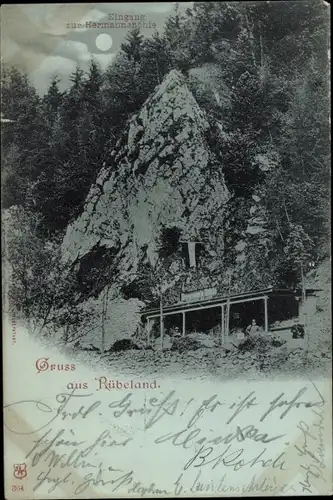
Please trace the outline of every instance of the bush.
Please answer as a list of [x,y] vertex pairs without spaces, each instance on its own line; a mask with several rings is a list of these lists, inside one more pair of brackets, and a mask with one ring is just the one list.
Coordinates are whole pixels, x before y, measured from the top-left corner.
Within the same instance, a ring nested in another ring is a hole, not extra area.
[[250,336],[243,340],[238,346],[239,352],[264,352],[273,347],[279,347],[286,343],[286,341],[276,337],[272,337],[267,335],[253,335],[255,336]]
[[201,343],[193,339],[186,337],[180,337],[182,338],[178,338],[174,339],[171,348],[172,351],[176,351],[183,352],[191,350],[197,350],[201,348],[202,347]]
[[133,340],[129,339],[120,339],[122,340],[118,340],[112,345],[111,350],[112,352],[116,352],[128,350],[132,349],[139,350],[140,350],[140,348]]
[[286,342],[286,340],[280,339],[276,337],[272,337],[271,340],[271,345],[274,347],[279,347],[285,344]]

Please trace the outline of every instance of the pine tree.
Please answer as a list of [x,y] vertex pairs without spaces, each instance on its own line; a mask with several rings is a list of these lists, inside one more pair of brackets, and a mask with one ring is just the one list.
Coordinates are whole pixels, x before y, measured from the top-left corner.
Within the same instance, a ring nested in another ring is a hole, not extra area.
[[64,93],[59,90],[60,77],[54,76],[51,80],[51,82],[46,94],[45,95],[43,99],[44,102],[51,113],[57,113],[62,103]]
[[133,61],[139,64],[140,60],[140,50],[143,39],[143,35],[140,32],[140,28],[133,28],[128,34],[125,39],[125,42],[121,44],[122,51],[126,54],[129,61]]
[[96,99],[103,83],[103,75],[100,66],[93,60],[90,61],[88,76],[84,84],[85,94],[85,99],[93,105],[97,104],[96,103]]
[[179,14],[179,7],[177,2],[173,13],[167,20],[165,24],[164,33],[163,32],[165,38],[170,60],[171,67],[177,69],[182,72],[187,76],[192,63],[191,53],[189,45],[190,35],[190,24],[187,24],[186,19]]
[[2,81],[1,90],[1,96],[2,112],[4,116],[13,121],[3,124],[1,136],[2,141],[3,179],[3,203],[6,208],[14,204],[24,204],[29,186],[35,181],[40,170],[44,153],[43,148],[43,138],[47,129],[46,120],[41,101],[36,91],[30,83],[26,75],[11,67],[3,66],[1,77]]
[[165,76],[171,68],[170,59],[170,52],[165,37],[161,37],[157,32],[152,37],[144,40],[141,46],[141,59],[138,77],[140,87],[140,91],[145,99],[154,89],[156,85],[160,84]]
[[131,114],[137,111],[144,101],[145,97],[141,94],[140,83],[138,80],[139,66],[133,59],[129,59],[124,53],[119,53],[114,62],[108,69],[105,76],[105,83],[102,92],[102,96],[106,119],[108,120],[109,126],[116,134],[120,133],[123,128],[124,124]]

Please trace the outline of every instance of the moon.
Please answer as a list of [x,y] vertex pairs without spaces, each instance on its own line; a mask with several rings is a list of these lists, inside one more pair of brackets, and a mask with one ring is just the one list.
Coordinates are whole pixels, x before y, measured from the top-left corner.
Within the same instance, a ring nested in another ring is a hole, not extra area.
[[105,33],[100,33],[96,38],[96,42],[95,40],[96,46],[100,51],[108,51],[112,46],[112,38],[109,34]]

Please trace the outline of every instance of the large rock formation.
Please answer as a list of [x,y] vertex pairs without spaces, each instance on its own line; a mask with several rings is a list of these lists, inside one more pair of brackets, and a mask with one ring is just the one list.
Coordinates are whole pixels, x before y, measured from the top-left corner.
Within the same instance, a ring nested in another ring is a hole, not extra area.
[[[106,285],[120,284],[112,287],[118,293],[121,284],[133,282],[147,262],[153,265],[156,261],[158,243],[162,228],[177,228],[182,240],[196,241],[200,238],[205,241],[206,263],[213,268],[223,249],[222,223],[225,205],[229,196],[223,175],[223,165],[218,163],[207,142],[209,126],[204,114],[186,85],[185,78],[178,72],[174,70],[167,75],[162,83],[146,101],[137,115],[133,116],[110,157],[108,164],[103,166],[86,200],[83,213],[68,229],[63,242],[63,259],[76,265],[82,277],[82,287],[94,291],[96,297]],[[175,261],[173,270],[176,283],[179,274],[179,265]],[[115,300],[115,294],[111,293],[110,298]]]
[[[172,71],[143,106],[139,114],[133,117],[111,156],[110,164],[103,167],[86,200],[84,212],[68,229],[63,244],[64,259],[74,262],[80,260],[98,247],[112,250],[116,256],[119,280],[126,280],[129,274],[135,275],[141,262],[146,259],[153,263],[156,258],[156,241],[161,227],[178,227],[183,239],[196,239],[208,230],[210,237],[216,241],[223,217],[223,207],[228,198],[228,191],[224,182],[222,165],[218,165],[206,142],[206,135],[210,130],[204,114],[188,89],[182,75],[176,71]],[[218,245],[213,245],[215,252]]]

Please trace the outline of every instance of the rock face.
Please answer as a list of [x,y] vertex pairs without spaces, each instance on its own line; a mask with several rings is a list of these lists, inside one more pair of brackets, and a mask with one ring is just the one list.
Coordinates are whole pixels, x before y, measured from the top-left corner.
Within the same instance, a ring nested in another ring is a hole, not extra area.
[[[145,264],[156,262],[158,241],[162,228],[178,228],[182,241],[202,239],[206,241],[207,262],[212,262],[221,250],[221,231],[224,209],[230,195],[224,181],[223,166],[218,163],[207,142],[209,126],[204,113],[200,108],[179,72],[173,70],[167,75],[162,83],[146,101],[137,115],[133,116],[111,155],[109,163],[103,166],[86,200],[83,214],[68,228],[62,247],[64,260],[82,267],[81,272],[90,274],[92,267],[98,268],[105,255],[109,256],[108,265],[109,277],[103,282],[95,296],[108,284],[129,284],[135,280]],[[175,261],[173,271],[176,282],[179,275],[179,266]],[[120,300],[110,294],[110,308],[113,300]]]
[[85,302],[84,306],[90,317],[90,325],[86,329],[86,333],[79,340],[79,344],[81,348],[86,348],[92,345],[99,350],[103,347],[102,336],[104,331],[104,349],[109,350],[115,341],[127,338],[131,338],[136,332],[138,323],[139,313],[144,304],[137,299],[132,299],[126,300],[114,294],[104,314],[103,313],[103,299],[102,294],[96,299],[91,298]]
[[103,167],[86,200],[84,212],[68,229],[63,244],[63,258],[72,262],[78,261],[98,247],[113,250],[116,255],[118,279],[127,281],[130,275],[136,275],[140,263],[146,260],[154,263],[156,258],[156,241],[162,227],[178,227],[184,240],[195,239],[208,230],[212,239],[216,239],[223,217],[223,207],[229,196],[223,177],[222,166],[218,165],[206,142],[206,137],[209,127],[204,114],[186,85],[182,75],[174,70],[169,73],[153,95],[146,101],[138,115],[133,116],[125,132],[112,153],[110,165]]

